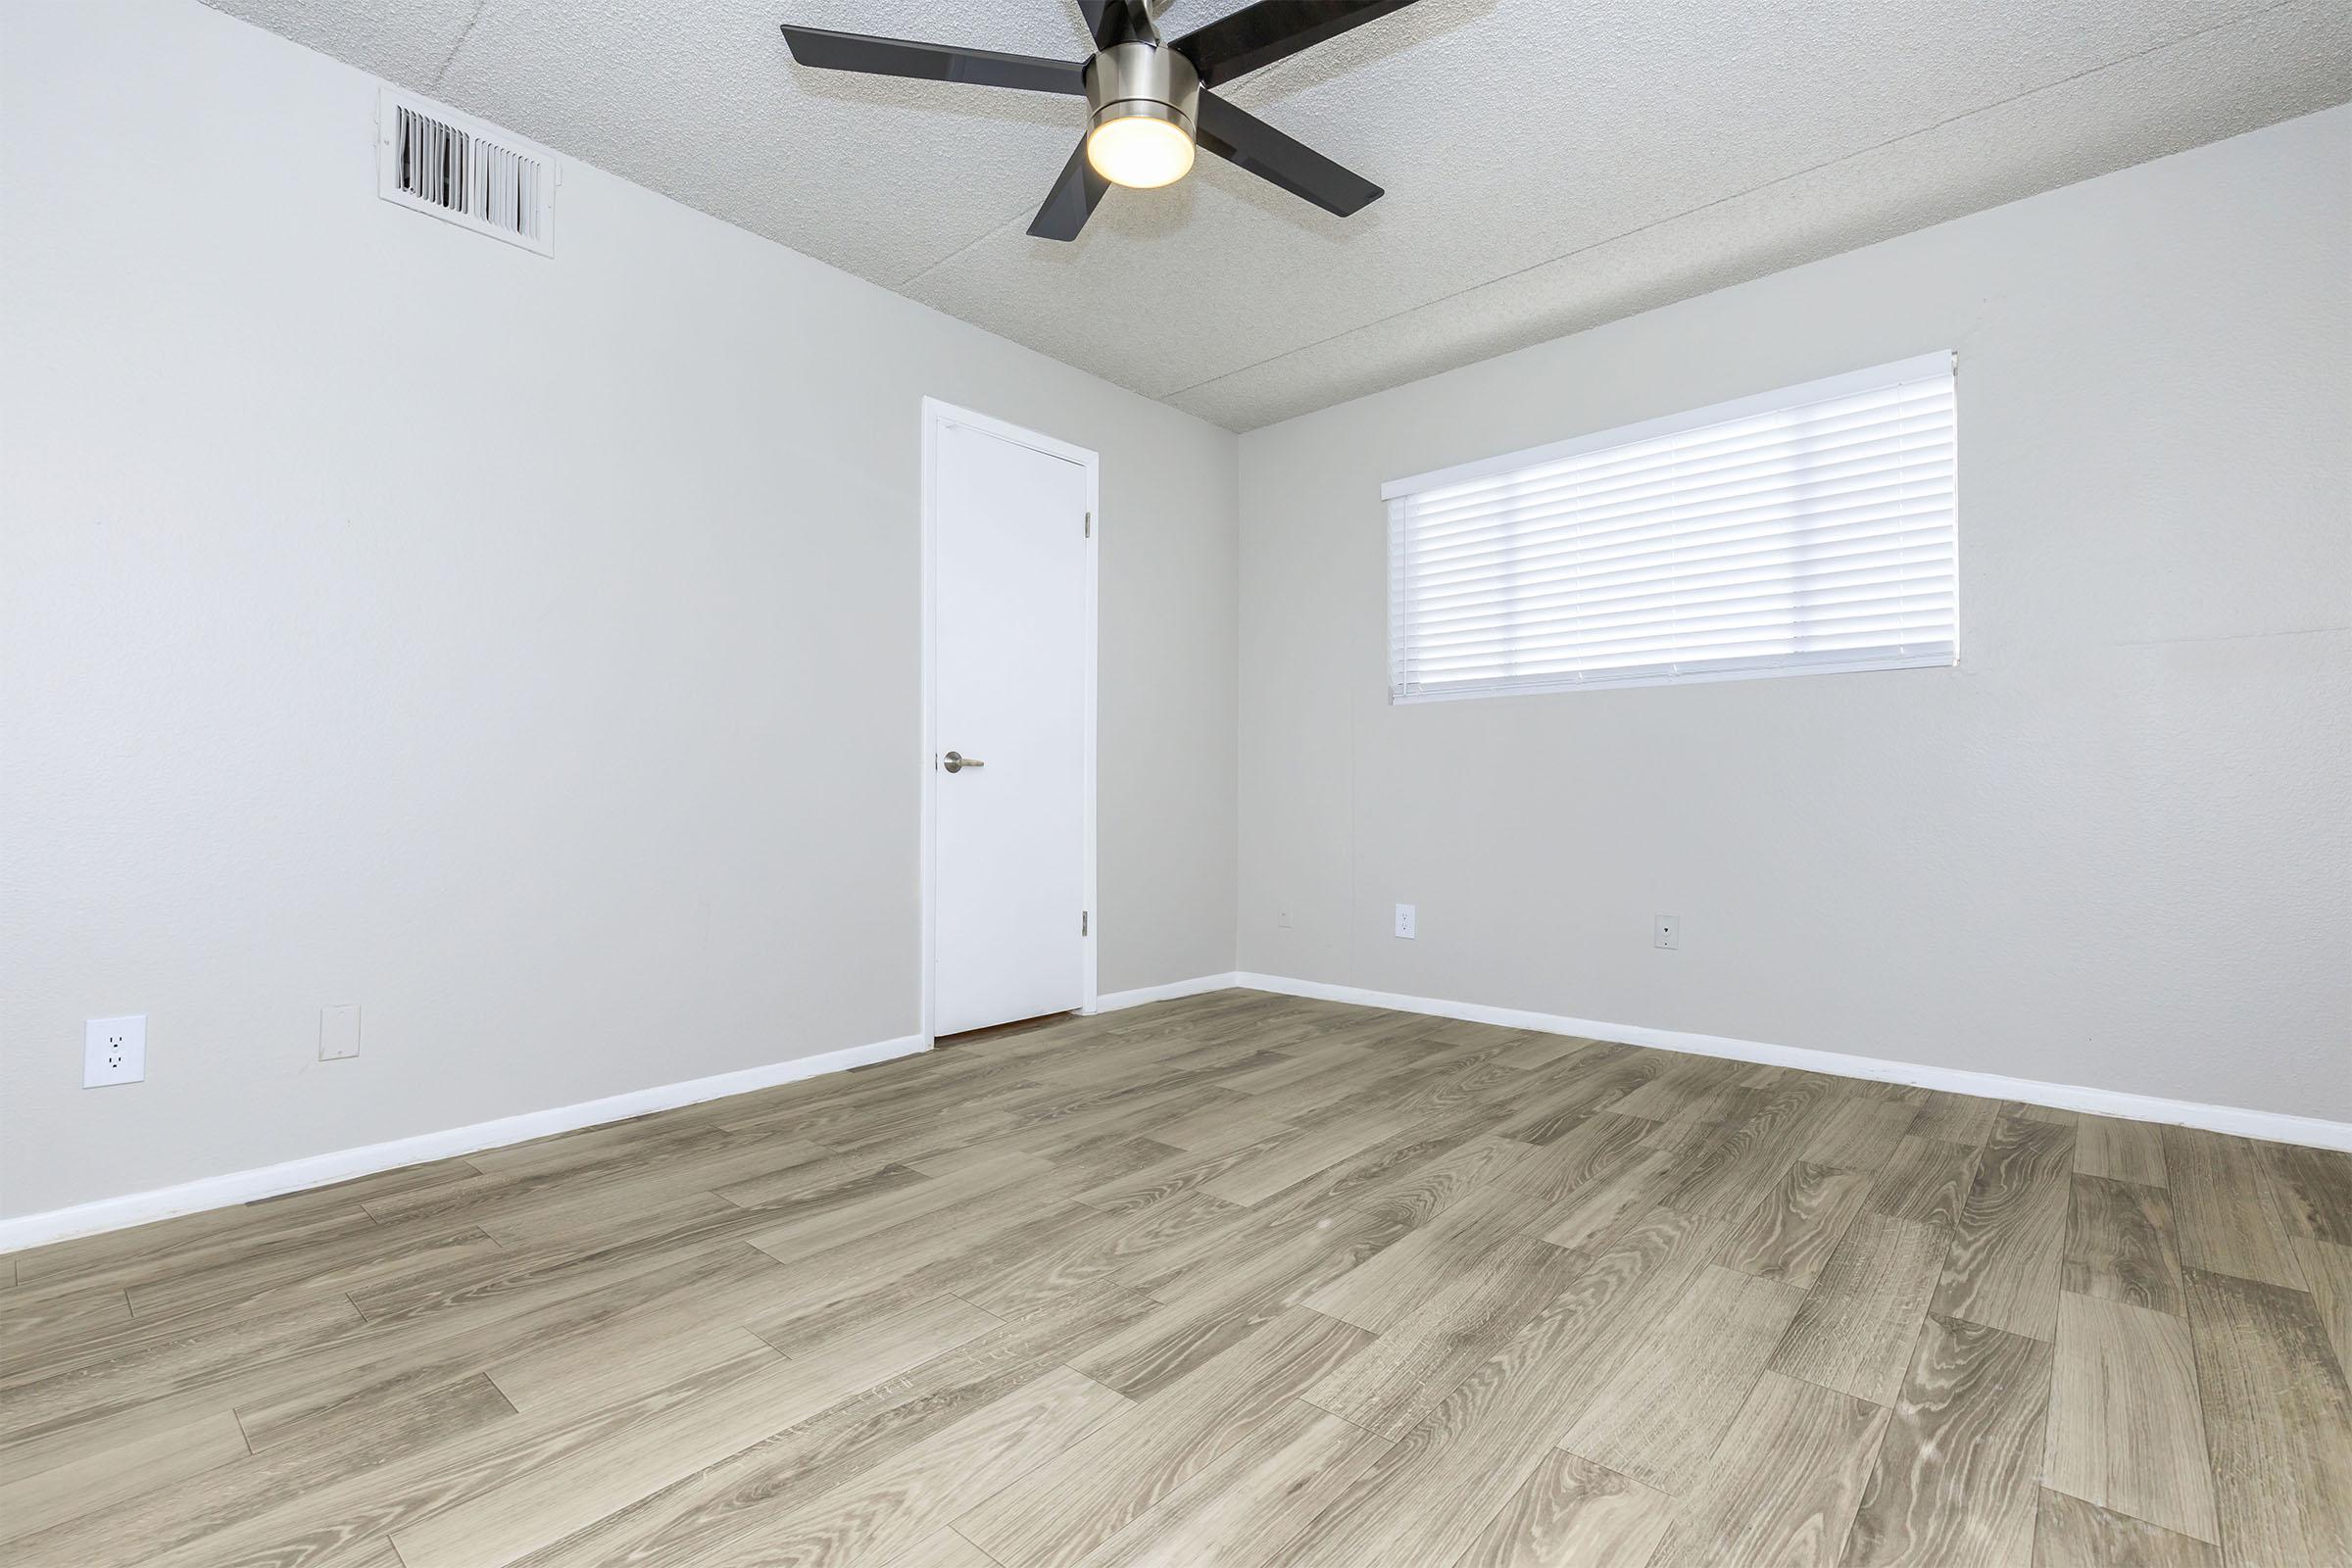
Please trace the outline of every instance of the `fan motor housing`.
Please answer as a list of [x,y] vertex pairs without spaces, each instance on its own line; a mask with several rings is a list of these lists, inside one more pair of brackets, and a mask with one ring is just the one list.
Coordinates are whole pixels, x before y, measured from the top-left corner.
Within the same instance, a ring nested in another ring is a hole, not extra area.
[[1196,137],[1196,120],[1200,91],[1199,75],[1191,61],[1175,50],[1151,42],[1129,41],[1100,51],[1085,65],[1083,78],[1090,109],[1089,131],[1108,121],[1132,118],[1162,119],[1175,124],[1189,137]]

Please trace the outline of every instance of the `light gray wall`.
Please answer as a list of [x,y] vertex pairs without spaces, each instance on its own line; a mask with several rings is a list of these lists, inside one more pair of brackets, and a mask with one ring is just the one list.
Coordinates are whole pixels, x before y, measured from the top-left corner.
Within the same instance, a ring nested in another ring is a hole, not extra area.
[[[587,168],[566,163],[551,262],[378,201],[370,78],[185,0],[0,6],[0,462],[6,463],[0,606],[0,1215],[10,1215],[906,1035],[916,1029],[918,400],[929,393],[1099,450],[1102,456],[1101,985],[1107,992],[1230,969],[1235,940],[1235,438]],[[148,1013],[149,1078],[133,1088],[79,1089],[82,1019]],[[318,1006],[356,1000],[366,1011],[360,1059],[316,1062]]]
[[[2352,109],[2331,110],[1256,431],[1242,439],[1242,964],[1248,971],[2335,1119],[2352,1117]],[[1960,351],[1961,667],[1392,707],[1385,690],[1385,480],[1945,347]],[[1681,952],[1652,949],[1657,912],[1684,918]],[[1397,901],[1419,905],[1417,941],[1388,934]]]

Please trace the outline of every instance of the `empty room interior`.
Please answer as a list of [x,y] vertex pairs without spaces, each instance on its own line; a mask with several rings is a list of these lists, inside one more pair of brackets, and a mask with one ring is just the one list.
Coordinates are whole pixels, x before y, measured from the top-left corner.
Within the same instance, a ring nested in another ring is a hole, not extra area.
[[0,1564],[8,1568],[2352,1568],[2352,8],[2337,0],[1565,4],[1557,0],[0,0]]

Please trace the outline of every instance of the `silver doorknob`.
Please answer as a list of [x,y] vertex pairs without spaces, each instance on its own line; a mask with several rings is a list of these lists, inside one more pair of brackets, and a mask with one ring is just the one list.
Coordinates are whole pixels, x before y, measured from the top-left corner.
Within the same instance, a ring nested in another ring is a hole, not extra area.
[[945,754],[944,764],[946,771],[955,773],[966,768],[979,768],[986,765],[982,760],[965,758],[956,751],[950,751]]

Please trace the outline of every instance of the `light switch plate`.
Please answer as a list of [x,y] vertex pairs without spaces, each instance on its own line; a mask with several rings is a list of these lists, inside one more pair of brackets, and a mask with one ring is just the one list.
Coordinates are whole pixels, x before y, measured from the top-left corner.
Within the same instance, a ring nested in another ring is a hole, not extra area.
[[357,1004],[335,1004],[321,1007],[319,1020],[318,1058],[322,1061],[355,1057],[360,1054],[361,1036],[361,1007]]
[[140,1082],[144,1077],[145,1050],[145,1015],[130,1015],[85,1021],[84,1088]]

